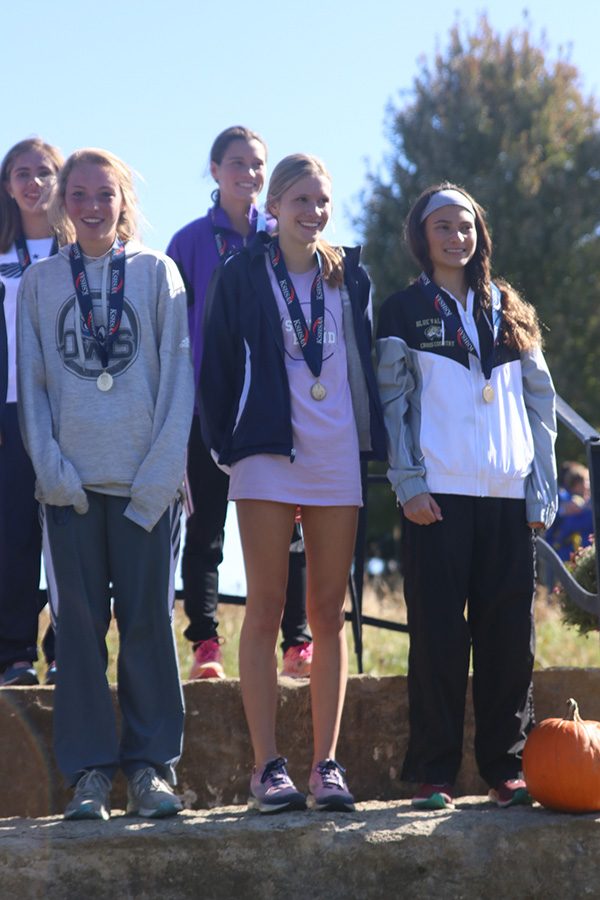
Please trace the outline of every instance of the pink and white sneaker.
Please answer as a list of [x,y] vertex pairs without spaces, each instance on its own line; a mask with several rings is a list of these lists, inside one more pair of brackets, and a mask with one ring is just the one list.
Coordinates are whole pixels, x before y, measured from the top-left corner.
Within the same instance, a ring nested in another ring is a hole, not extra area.
[[283,666],[280,674],[287,677],[296,678],[310,677],[313,652],[313,646],[312,642],[305,642],[301,644],[289,647],[285,652],[283,656]]
[[209,678],[225,679],[225,674],[222,662],[222,656],[220,648],[220,639],[216,637],[196,643],[193,653],[193,661],[189,676],[189,680],[197,680]]
[[350,792],[345,777],[345,770],[335,759],[325,759],[316,764],[311,773],[309,781],[309,794],[307,800],[309,807],[322,811],[352,812],[355,808],[353,796]]

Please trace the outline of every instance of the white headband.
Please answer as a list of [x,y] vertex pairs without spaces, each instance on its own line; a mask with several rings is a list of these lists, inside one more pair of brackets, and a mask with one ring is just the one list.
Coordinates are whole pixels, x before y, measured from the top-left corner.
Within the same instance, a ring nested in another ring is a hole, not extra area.
[[432,194],[420,218],[420,224],[432,213],[443,206],[452,205],[462,207],[471,213],[475,219],[475,210],[470,200],[460,191],[453,189],[445,189]]

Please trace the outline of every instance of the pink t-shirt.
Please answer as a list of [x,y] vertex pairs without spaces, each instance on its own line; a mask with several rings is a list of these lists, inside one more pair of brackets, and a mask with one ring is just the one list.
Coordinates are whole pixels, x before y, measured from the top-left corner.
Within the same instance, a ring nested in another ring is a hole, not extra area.
[[[280,315],[285,351],[285,362],[290,388],[293,436],[296,453],[294,462],[280,455],[263,454],[247,457],[231,465],[229,499],[261,499],[303,505],[362,505],[358,439],[347,372],[346,348],[342,324],[342,305],[339,289],[324,285],[325,303],[323,361],[319,382],[325,386],[327,393],[323,400],[315,401],[309,390],[316,380],[305,361],[293,329],[288,309],[268,259],[265,259],[267,270]],[[310,291],[317,267],[311,271],[301,274],[290,273],[307,322],[311,322]]]

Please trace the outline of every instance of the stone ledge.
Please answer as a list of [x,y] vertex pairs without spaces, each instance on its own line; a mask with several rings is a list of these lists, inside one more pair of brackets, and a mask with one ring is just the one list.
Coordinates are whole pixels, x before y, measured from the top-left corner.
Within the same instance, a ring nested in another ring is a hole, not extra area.
[[[246,802],[250,771],[251,753],[238,680],[229,679],[222,681],[187,682],[184,687],[187,714],[183,756],[178,767],[179,789],[190,808],[222,807]],[[400,772],[408,738],[408,706],[405,676],[378,678],[355,675],[349,681],[338,750],[339,758],[347,768],[350,785],[358,800],[392,800],[410,797],[412,788],[401,781]],[[0,688],[0,758],[2,762],[2,788],[0,792],[0,816],[45,816],[62,812],[70,796],[57,772],[52,751],[52,722],[53,688]],[[560,668],[534,672],[534,695],[538,719],[563,715],[568,697],[577,698],[583,718],[600,720],[600,669]],[[279,749],[289,758],[291,774],[300,789],[306,788],[311,751],[309,682],[284,679],[280,686],[278,720]],[[467,701],[463,762],[456,785],[456,794],[475,795],[487,792],[478,774],[472,749],[474,733],[471,699]],[[126,787],[121,777],[116,778],[111,802],[117,807],[125,805]]]
[[92,822],[67,823],[57,818],[0,820],[0,881],[3,897],[71,900],[104,898],[182,900],[201,897],[205,900],[300,898],[335,900],[442,897],[446,900],[537,898],[564,900],[597,896],[600,879],[600,816],[554,814],[539,807],[499,810],[479,797],[463,797],[454,811],[415,812],[407,801],[362,803],[353,814],[296,813],[271,817],[249,814],[240,806],[185,813],[173,819],[158,821],[132,819],[116,813],[108,823]]

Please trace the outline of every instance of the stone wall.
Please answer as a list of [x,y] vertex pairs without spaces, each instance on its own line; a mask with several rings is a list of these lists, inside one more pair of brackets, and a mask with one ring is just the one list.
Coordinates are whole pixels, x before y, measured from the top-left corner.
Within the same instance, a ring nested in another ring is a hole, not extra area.
[[[188,683],[184,686],[187,715],[183,756],[178,771],[181,791],[189,808],[209,808],[246,803],[251,757],[238,680],[231,680]],[[410,787],[402,783],[399,776],[408,735],[406,679],[402,676],[381,678],[358,676],[350,678],[337,757],[347,767],[350,784],[358,800],[391,800],[410,796]],[[62,812],[69,796],[55,767],[52,749],[52,687],[0,689],[0,757],[2,761],[2,790],[0,794],[0,818],[12,816],[37,817]],[[568,697],[577,698],[583,718],[600,720],[600,669],[563,668],[535,672],[534,680],[537,719],[563,715]],[[300,789],[306,786],[311,753],[309,685],[285,679],[281,683],[278,720],[279,750],[288,757],[292,774]],[[473,732],[472,710],[469,698],[466,714],[464,760],[456,786],[458,795],[478,795],[487,791],[479,777],[472,754]],[[125,785],[122,778],[117,779],[113,793],[114,808],[125,808]]]

